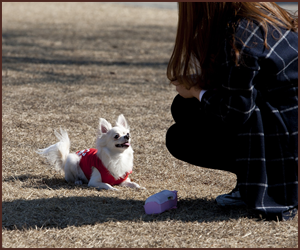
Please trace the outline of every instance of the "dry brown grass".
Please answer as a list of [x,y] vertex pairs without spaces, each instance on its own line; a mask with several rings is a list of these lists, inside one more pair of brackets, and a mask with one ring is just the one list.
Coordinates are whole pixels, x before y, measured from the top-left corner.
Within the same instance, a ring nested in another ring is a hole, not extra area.
[[[170,105],[176,93],[168,84],[165,74],[167,64],[172,48],[176,30],[177,14],[175,10],[146,9],[103,3],[2,3],[2,54],[2,237],[3,247],[238,247],[298,247],[298,216],[290,222],[276,222],[260,220],[251,211],[244,208],[234,209],[218,207],[214,200],[217,195],[230,191],[235,185],[235,176],[229,173],[196,167],[174,159],[165,148],[165,133],[173,122],[170,112]],[[44,160],[34,151],[56,142],[53,130],[61,126],[67,129],[72,142],[71,151],[93,147],[99,116],[113,123],[122,112],[131,126],[135,155],[132,179],[148,190],[134,190],[120,187],[121,192],[98,191],[85,185],[79,187],[65,182],[64,177],[49,168]],[[144,201],[151,195],[164,189],[177,190],[179,195],[178,208],[159,215],[145,215],[143,208]]]

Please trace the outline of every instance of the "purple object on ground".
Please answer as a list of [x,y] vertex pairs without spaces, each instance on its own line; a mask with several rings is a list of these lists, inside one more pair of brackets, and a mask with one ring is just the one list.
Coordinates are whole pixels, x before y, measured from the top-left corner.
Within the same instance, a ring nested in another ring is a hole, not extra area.
[[158,214],[170,209],[176,208],[177,202],[177,192],[176,190],[172,191],[166,190],[164,190],[151,196],[146,200],[144,207],[146,214]]

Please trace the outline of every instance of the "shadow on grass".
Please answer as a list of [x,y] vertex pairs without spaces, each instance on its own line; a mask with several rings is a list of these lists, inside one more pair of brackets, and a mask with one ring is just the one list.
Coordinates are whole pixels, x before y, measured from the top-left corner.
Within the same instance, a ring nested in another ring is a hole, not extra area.
[[[112,221],[139,221],[148,222],[163,221],[204,222],[221,221],[236,220],[241,217],[256,218],[255,214],[250,210],[246,208],[224,208],[217,205],[213,199],[182,199],[179,197],[177,208],[157,215],[147,215],[144,211],[144,201],[131,199],[123,199],[116,197],[101,197],[101,192],[109,192],[105,190],[101,190],[98,195],[83,197],[61,197],[45,198],[33,200],[16,200],[9,202],[2,202],[2,228],[8,230],[38,228],[65,228],[69,226],[75,226],[92,225]],[[69,189],[73,187],[60,180],[49,179],[45,187],[43,185],[39,186],[30,186],[36,188],[44,188],[59,189],[64,188]],[[19,180],[25,180],[26,177],[19,176]]]
[[[29,81],[25,76],[30,75],[30,83],[38,82],[57,82],[71,84],[76,84],[80,81],[91,80],[90,78],[103,79],[103,74],[115,74],[120,69],[136,68],[137,72],[140,69],[165,70],[168,64],[169,56],[163,56],[160,52],[168,50],[170,54],[176,30],[175,26],[139,25],[134,27],[127,27],[116,25],[110,25],[93,32],[64,32],[69,26],[61,25],[50,26],[44,23],[34,25],[30,24],[22,29],[12,29],[6,28],[2,34],[2,59],[3,83],[13,85],[21,85]],[[25,73],[24,79],[20,79],[16,80],[12,77],[15,72]],[[99,69],[91,74],[89,69],[95,66]],[[83,69],[79,69],[80,66],[88,66]],[[106,56],[99,56],[98,54],[106,54]],[[67,70],[64,66],[69,66]],[[75,67],[74,71],[70,70]]]
[[147,67],[155,68],[158,67],[158,68],[162,67],[166,68],[168,64],[168,62],[167,61],[163,62],[134,62],[118,61],[110,62],[106,61],[84,60],[61,59],[48,59],[44,58],[24,57],[15,57],[3,56],[2,59],[5,63],[21,63],[40,64],[71,65],[87,65],[108,66],[123,66],[128,67],[132,66]]
[[[22,183],[22,187],[25,188],[47,189],[53,190],[64,189],[74,189],[75,184],[67,183],[62,175],[57,174],[57,175],[50,178],[48,176],[36,175],[30,175],[26,174],[28,175],[11,176],[6,178],[4,178],[3,182],[12,182],[19,181]],[[86,186],[88,185],[84,185],[82,186]]]

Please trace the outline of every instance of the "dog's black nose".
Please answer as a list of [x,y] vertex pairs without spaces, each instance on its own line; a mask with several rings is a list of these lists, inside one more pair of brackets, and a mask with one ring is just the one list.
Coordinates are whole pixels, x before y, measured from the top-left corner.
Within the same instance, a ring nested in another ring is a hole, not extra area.
[[129,140],[130,136],[129,137],[129,133],[126,133],[128,134],[123,137],[128,140]]

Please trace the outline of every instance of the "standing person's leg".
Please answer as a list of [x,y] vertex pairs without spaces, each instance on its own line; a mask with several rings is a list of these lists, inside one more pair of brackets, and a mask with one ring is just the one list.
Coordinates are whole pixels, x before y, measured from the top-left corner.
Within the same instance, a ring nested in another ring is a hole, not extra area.
[[176,158],[194,165],[209,168],[229,171],[235,173],[234,155],[235,141],[236,135],[230,127],[223,123],[221,123],[201,110],[201,103],[195,98],[186,99],[178,95],[174,99],[171,109],[172,115],[176,123],[170,127],[166,136],[166,145],[170,153]]

